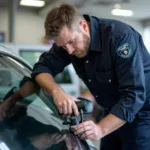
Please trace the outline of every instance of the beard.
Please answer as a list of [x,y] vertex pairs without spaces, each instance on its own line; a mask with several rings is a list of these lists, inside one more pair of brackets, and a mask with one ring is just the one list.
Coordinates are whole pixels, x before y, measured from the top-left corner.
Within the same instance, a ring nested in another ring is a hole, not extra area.
[[90,36],[89,38],[86,34],[82,33],[83,35],[83,49],[81,50],[82,49],[78,50],[74,50],[76,51],[72,54],[79,58],[82,58],[86,56],[88,52],[90,44]]

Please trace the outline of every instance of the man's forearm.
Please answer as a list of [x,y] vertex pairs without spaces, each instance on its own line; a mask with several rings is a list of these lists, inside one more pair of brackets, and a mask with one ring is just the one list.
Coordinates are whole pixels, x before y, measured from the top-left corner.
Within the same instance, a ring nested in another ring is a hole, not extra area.
[[49,94],[52,96],[54,96],[55,93],[59,91],[63,91],[60,86],[56,83],[51,75],[47,73],[42,73],[38,75],[35,77],[35,79],[38,85],[42,88]]
[[39,88],[37,84],[36,84],[31,81],[26,81],[28,82],[25,82],[23,86],[21,86],[19,90],[17,92],[24,98],[29,96],[35,93],[38,93],[39,92]]
[[102,137],[101,138],[105,136],[114,131],[122,126],[126,123],[125,121],[119,118],[112,114],[110,114],[108,115],[99,122],[98,125],[101,131],[102,135]]
[[19,90],[18,88],[18,91],[17,91],[9,97],[8,97],[7,101],[8,99],[9,103],[12,103],[13,104],[17,102],[18,101],[22,100],[22,99],[31,95],[34,93],[37,93],[39,89],[39,87],[34,83],[30,81],[28,81],[24,83],[25,84],[21,86]]

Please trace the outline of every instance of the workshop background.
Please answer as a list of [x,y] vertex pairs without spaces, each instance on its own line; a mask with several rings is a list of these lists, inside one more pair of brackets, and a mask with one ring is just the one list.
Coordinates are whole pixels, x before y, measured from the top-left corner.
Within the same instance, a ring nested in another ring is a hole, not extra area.
[[[25,60],[27,57],[30,64],[32,65],[37,61],[41,53],[38,53],[41,47],[42,52],[43,50],[49,50],[53,43],[53,41],[49,41],[45,40],[44,35],[45,33],[44,28],[44,24],[45,18],[49,10],[55,6],[62,3],[68,3],[72,4],[78,8],[81,13],[85,14],[94,15],[98,17],[116,19],[124,22],[130,25],[134,28],[143,36],[144,42],[148,50],[150,51],[150,0],[0,0],[0,44],[4,45],[10,48],[13,52],[18,51],[18,47],[24,50],[23,52],[37,50],[37,52],[30,56],[31,58],[29,59],[29,55],[24,55]],[[94,99],[87,89],[83,83],[79,81],[80,85],[79,86],[79,95],[85,96],[94,101]],[[99,142],[96,142],[96,145],[99,145]]]
[[[87,13],[91,15],[95,15],[99,17],[103,17],[117,19],[127,23],[132,26],[141,33],[144,37],[145,43],[150,50],[149,34],[148,36],[149,32],[150,20],[149,22],[150,14],[149,8],[150,4],[150,0],[92,0],[44,0],[39,1],[38,5],[32,3],[33,0],[0,0],[0,35],[6,39],[0,41],[3,42],[9,42],[25,44],[43,44],[44,30],[43,24],[47,13],[51,8],[60,3],[70,3],[74,5],[79,8],[82,13]],[[111,14],[113,13],[117,13],[117,10],[124,10],[123,14],[120,12],[118,12],[117,16]],[[25,3],[29,1],[29,4]],[[33,5],[35,6],[28,6]]]

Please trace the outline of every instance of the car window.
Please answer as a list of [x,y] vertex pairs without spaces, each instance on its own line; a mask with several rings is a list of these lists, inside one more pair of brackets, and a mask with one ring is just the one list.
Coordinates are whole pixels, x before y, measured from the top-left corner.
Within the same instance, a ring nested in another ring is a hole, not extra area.
[[[10,115],[7,121],[5,120],[2,124],[0,121],[0,135],[2,142],[6,145],[12,150],[31,150],[40,149],[51,150],[62,149],[66,150],[71,149],[75,150],[80,148],[84,150],[89,149],[84,141],[80,141],[79,138],[69,131],[69,125],[63,125],[63,117],[59,114],[57,109],[51,96],[50,96],[45,92],[39,89],[39,92],[26,97],[21,101],[17,103],[14,107],[14,114]],[[22,62],[16,58],[12,56],[4,54],[0,54],[0,103],[6,99],[18,90],[22,86],[25,81],[25,77],[30,77],[31,70],[26,66]],[[64,137],[65,134],[65,139]]]
[[[1,59],[0,60],[0,100],[1,102],[9,97],[19,89],[26,81],[30,75],[31,71],[24,65],[21,62],[10,56],[4,55],[0,55]],[[60,123],[55,117],[62,118],[58,115],[58,111],[53,101],[51,96],[50,96],[45,92],[41,90],[40,90],[38,94],[37,93],[33,93],[33,94],[24,98],[21,102],[22,103],[26,105],[30,105],[28,107],[28,111],[27,111],[30,115],[31,117],[34,113],[34,117],[40,121],[41,122],[49,124],[49,119],[53,117],[50,117],[49,114],[53,114],[55,115],[54,120],[57,122],[58,121],[60,125]],[[48,111],[47,117],[44,119],[35,114],[34,112],[39,111],[43,112],[45,111],[43,110]],[[54,122],[53,122],[55,126],[56,123]],[[33,112],[32,112],[33,110],[35,111]]]
[[24,50],[20,50],[20,56],[22,57],[33,66],[38,60],[40,56],[43,52],[39,50],[35,51],[31,50],[26,51]]
[[12,89],[17,90],[19,87],[20,82],[23,78],[25,76],[30,76],[30,72],[28,68],[27,68],[23,65],[13,58],[9,56],[5,55],[0,55],[0,98],[1,100],[5,98],[6,93],[10,91]]
[[[1,101],[5,99],[9,96],[9,92],[11,94],[17,91],[21,86],[26,79],[26,77],[30,77],[31,71],[30,69],[29,69],[19,61],[11,56],[1,54],[0,57],[0,99]],[[28,104],[32,102],[36,99],[38,99],[37,95],[35,94],[34,94],[30,96],[25,98],[24,101],[24,102],[28,103]]]
[[[34,51],[36,50],[29,50],[28,48],[28,51],[21,49],[20,50],[20,56],[22,57],[33,66],[39,59],[40,55],[44,52],[39,50]],[[71,83],[70,84],[72,83],[71,76],[70,76],[68,68],[66,67],[64,71],[63,72],[58,74],[55,78],[55,81],[59,84],[67,84]]]

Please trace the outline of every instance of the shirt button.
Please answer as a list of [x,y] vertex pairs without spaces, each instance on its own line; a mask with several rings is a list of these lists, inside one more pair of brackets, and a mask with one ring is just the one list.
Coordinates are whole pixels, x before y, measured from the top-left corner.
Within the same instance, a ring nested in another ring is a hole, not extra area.
[[111,82],[111,79],[109,79],[108,82]]
[[90,82],[91,82],[91,79],[87,80]]
[[86,59],[85,63],[89,63],[88,59],[87,61]]

